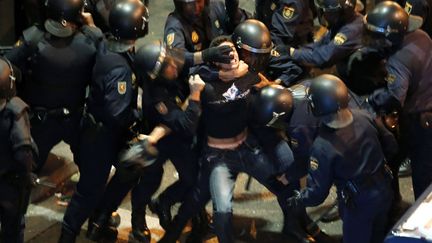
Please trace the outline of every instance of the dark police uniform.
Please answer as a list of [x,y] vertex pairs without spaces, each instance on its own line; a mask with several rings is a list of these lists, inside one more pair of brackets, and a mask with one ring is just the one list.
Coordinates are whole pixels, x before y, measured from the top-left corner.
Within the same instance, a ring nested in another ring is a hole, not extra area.
[[432,162],[430,158],[430,152],[432,148],[432,132],[431,125],[432,97],[431,81],[432,70],[431,55],[432,42],[426,33],[420,29],[405,35],[404,40],[400,47],[388,58],[386,66],[388,73],[386,79],[387,83],[387,87],[379,89],[374,92],[369,96],[368,101],[377,111],[392,111],[392,109],[402,106],[402,110],[400,128],[402,139],[407,147],[408,151],[408,155],[412,162],[413,175],[412,173],[414,193],[416,198],[424,191],[431,182],[432,178]]
[[[189,22],[185,19],[177,12],[170,13],[165,23],[164,36],[164,40],[167,44],[169,48],[178,48],[186,51],[186,61],[192,63],[193,63],[193,53],[207,49],[212,39],[218,36],[231,33],[233,26],[229,25],[233,22],[229,20],[223,1],[210,1],[208,8],[208,12],[203,13],[203,21],[199,21],[192,23]],[[246,18],[248,14],[242,10],[243,15],[242,19]]]
[[179,80],[184,80],[184,73],[178,81],[170,81],[173,83],[165,83],[161,80],[150,80],[146,78],[144,82],[143,91],[144,113],[148,119],[149,124],[151,128],[161,124],[166,126],[172,131],[169,135],[161,139],[156,145],[159,152],[158,157],[155,163],[144,170],[137,178],[123,179],[116,173],[108,185],[103,200],[102,211],[107,212],[111,212],[116,210],[127,193],[133,186],[132,197],[132,206],[142,207],[149,204],[152,196],[158,188],[162,179],[163,169],[163,164],[169,159],[171,160],[179,174],[179,180],[166,189],[160,196],[163,204],[171,206],[174,203],[183,201],[186,194],[195,183],[197,176],[198,167],[196,153],[193,149],[192,142],[192,137],[195,132],[201,110],[199,102],[189,100],[185,111],[181,107],[190,92],[186,82]]
[[331,29],[318,41],[307,45],[299,49],[296,49],[292,54],[292,59],[307,66],[319,67],[322,68],[329,67],[336,64],[339,72],[339,68],[344,68],[350,55],[362,46],[361,42],[363,30],[363,22],[362,20],[363,16],[359,14],[355,14],[351,20],[341,27],[336,29]]
[[290,56],[288,48],[284,45],[280,45],[275,47],[271,50],[270,54],[268,66],[266,67],[264,72],[266,76],[270,79],[274,81],[276,80],[280,81],[280,84],[286,87],[288,87],[298,82],[303,79],[308,75],[305,69],[304,69],[296,62],[294,62],[292,57]]
[[33,154],[37,153],[36,145],[30,135],[30,127],[28,113],[28,107],[19,97],[14,97],[7,102],[5,107],[0,112],[0,147],[0,213],[1,231],[0,242],[24,242],[23,236],[24,216],[26,212],[29,200],[31,181],[30,173],[34,163]]
[[123,148],[128,138],[128,129],[132,124],[135,119],[133,110],[136,93],[133,87],[134,79],[133,71],[131,66],[132,58],[128,53],[115,53],[106,49],[106,42],[100,44],[93,72],[93,81],[91,85],[85,114],[82,121],[80,145],[80,153],[81,163],[78,164],[80,172],[80,178],[75,192],[65,213],[63,223],[63,227],[78,235],[82,225],[96,207],[103,193],[109,174],[112,165],[116,165],[120,149]]
[[373,119],[361,110],[351,110],[353,115],[353,122],[345,128],[335,129],[323,125],[320,127],[319,134],[312,147],[310,161],[310,168],[307,188],[302,191],[301,198],[305,206],[317,206],[325,200],[333,183],[336,185],[339,203],[339,208],[343,224],[343,240],[350,243],[361,242],[382,242],[386,232],[386,223],[387,213],[391,203],[392,193],[390,185],[391,176],[385,168],[385,156],[392,157],[397,149],[396,139],[381,124],[375,123]]
[[312,37],[313,27],[313,16],[309,5],[309,1],[301,0],[270,0],[272,1],[255,0],[256,9],[256,15],[257,19],[263,22],[270,29],[272,40],[276,45],[288,45],[296,48],[302,45],[313,41]]
[[405,11],[409,14],[419,16],[423,18],[423,24],[421,28],[423,30],[431,37],[432,35],[432,0],[406,0],[405,3]]
[[62,140],[69,144],[74,155],[75,162],[79,163],[78,151],[79,125],[85,98],[85,90],[90,81],[96,53],[95,43],[102,35],[99,29],[92,27],[84,26],[72,36],[65,38],[57,38],[33,26],[24,32],[24,43],[11,51],[6,55],[10,61],[24,71],[24,82],[18,91],[18,95],[31,106],[31,115],[32,135],[39,149],[39,156],[36,170],[40,170],[45,162],[52,147]]

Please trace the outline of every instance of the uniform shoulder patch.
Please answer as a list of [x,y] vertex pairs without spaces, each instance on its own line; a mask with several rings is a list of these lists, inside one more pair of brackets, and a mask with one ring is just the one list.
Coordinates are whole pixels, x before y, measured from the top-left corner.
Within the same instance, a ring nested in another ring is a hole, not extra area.
[[395,83],[394,82],[396,79],[396,75],[395,75],[391,73],[390,73],[385,77],[385,81],[389,84]]
[[346,35],[342,33],[337,33],[335,37],[334,38],[334,44],[337,45],[341,45],[345,43],[347,39]]
[[175,37],[175,33],[169,33],[166,37],[167,45],[170,46],[173,44]]
[[310,157],[310,169],[313,171],[317,170],[319,166],[318,160],[314,157]]
[[405,6],[404,8],[406,12],[410,15],[413,7],[411,3],[408,1],[406,1]]
[[191,35],[191,39],[194,44],[195,44],[199,42],[199,36],[197,32],[196,31],[192,31]]
[[119,94],[124,95],[126,93],[127,87],[126,81],[119,81],[117,84],[118,92]]
[[272,55],[270,56],[279,57],[280,57],[280,54],[277,50],[273,49],[272,49],[270,54]]
[[295,11],[296,10],[292,7],[285,6],[283,9],[283,16],[285,19],[289,19],[293,18]]
[[155,108],[159,114],[164,115],[166,115],[168,113],[168,109],[166,105],[165,106],[164,102],[160,101],[162,102],[160,102],[155,105]]

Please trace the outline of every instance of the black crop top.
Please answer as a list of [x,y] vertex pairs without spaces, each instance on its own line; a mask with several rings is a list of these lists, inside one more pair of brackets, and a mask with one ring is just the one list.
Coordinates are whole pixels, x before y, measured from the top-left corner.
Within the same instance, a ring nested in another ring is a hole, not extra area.
[[[217,78],[215,79],[209,79],[209,76],[204,75],[202,78],[206,83],[205,90],[201,93],[202,113],[202,119],[205,129],[207,135],[216,138],[231,138],[241,133],[247,126],[248,110],[248,106],[251,88],[252,86],[260,81],[259,77],[253,73],[248,73],[242,77],[229,82],[224,82]],[[207,69],[209,68],[204,66],[200,68]]]

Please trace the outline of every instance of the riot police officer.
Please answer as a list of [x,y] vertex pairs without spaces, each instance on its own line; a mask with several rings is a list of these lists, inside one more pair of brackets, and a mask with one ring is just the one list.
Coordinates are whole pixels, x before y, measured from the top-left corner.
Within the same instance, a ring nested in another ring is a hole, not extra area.
[[295,48],[313,41],[313,15],[309,3],[311,1],[295,0],[271,0],[271,1],[255,0],[255,10],[256,18],[264,23],[269,29],[271,33],[272,41],[277,45],[284,45],[291,46]]
[[330,67],[335,64],[339,73],[343,73],[341,69],[345,68],[349,56],[361,46],[361,35],[363,30],[362,19],[362,15],[355,12],[356,0],[317,0],[315,3],[321,25],[327,27],[329,31],[318,41],[299,49],[290,48],[290,54],[295,61],[307,66],[323,68]]
[[343,242],[382,242],[386,233],[386,215],[390,207],[392,194],[390,183],[391,179],[391,173],[385,166],[386,157],[390,158],[396,153],[397,145],[395,138],[380,122],[376,122],[366,113],[362,111],[348,108],[349,97],[348,90],[343,82],[336,76],[325,74],[313,79],[307,94],[312,113],[321,119],[321,126],[311,149],[308,182],[306,188],[300,193],[288,200],[289,204],[297,205],[300,210],[304,206],[316,206],[323,202],[327,196],[330,188],[334,183],[337,188],[340,214],[343,221]]
[[430,85],[431,81],[429,77],[432,70],[430,62],[430,55],[424,55],[431,50],[432,42],[426,33],[418,28],[422,25],[422,20],[406,13],[397,3],[386,1],[378,4],[365,18],[365,41],[368,46],[376,50],[387,58],[386,69],[388,73],[386,79],[386,86],[375,91],[368,97],[367,101],[377,113],[387,114],[395,110],[400,110],[400,130],[403,149],[407,148],[408,156],[412,162],[414,195],[417,199],[431,182],[430,168],[431,164],[428,154],[432,145],[432,139],[430,125],[432,101]]
[[190,0],[174,0],[175,9],[174,12],[170,13],[166,21],[164,33],[164,40],[167,44],[169,48],[177,48],[186,50],[186,62],[196,65],[206,62],[215,61],[227,63],[232,59],[228,55],[230,49],[225,47],[215,48],[208,48],[211,40],[217,36],[232,33],[233,27],[248,17],[248,13],[238,7],[238,0],[232,1],[225,1],[225,5],[220,1]]
[[[109,21],[111,36],[105,41],[100,43],[93,72],[93,81],[91,86],[81,129],[80,152],[81,163],[79,164],[80,176],[76,190],[65,213],[60,242],[74,242],[75,236],[79,234],[82,225],[95,209],[101,198],[110,172],[111,166],[116,164],[119,151],[125,144],[128,139],[128,129],[135,120],[134,108],[136,100],[135,77],[133,67],[133,56],[135,40],[147,34],[148,9],[138,0],[122,0],[113,5],[109,17]],[[90,220],[88,231],[90,236],[97,229],[99,225]],[[112,237],[116,237],[114,229]]]
[[47,19],[44,24],[45,31],[36,26],[31,27],[23,32],[23,40],[20,45],[7,54],[8,58],[23,71],[23,80],[22,87],[18,90],[18,94],[31,108],[31,115],[32,135],[39,149],[39,157],[37,162],[36,171],[40,170],[44,164],[51,149],[62,140],[69,144],[74,157],[75,162],[79,163],[78,148],[79,132],[79,124],[85,99],[85,90],[90,81],[96,53],[96,44],[102,36],[100,30],[93,25],[90,15],[82,12],[84,0],[47,0],[46,5]]
[[29,201],[30,190],[32,182],[31,172],[34,165],[34,157],[37,152],[36,146],[30,134],[28,107],[21,99],[15,96],[16,80],[14,69],[10,62],[6,59],[0,58],[0,134],[2,138],[0,144],[0,205],[1,211],[0,215],[1,223],[0,242],[13,242],[20,243],[24,242],[24,216],[26,212]]

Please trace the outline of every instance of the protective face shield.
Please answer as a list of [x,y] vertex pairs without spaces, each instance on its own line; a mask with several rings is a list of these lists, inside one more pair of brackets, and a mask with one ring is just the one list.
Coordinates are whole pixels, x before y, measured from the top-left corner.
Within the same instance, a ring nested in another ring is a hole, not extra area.
[[0,99],[9,99],[16,95],[16,78],[13,67],[9,60],[2,58],[0,58]]
[[115,3],[112,8],[109,15],[109,25],[111,29],[111,32],[117,40],[135,40],[139,38],[143,37],[148,34],[148,30],[149,14],[148,10],[142,2],[138,0],[123,0]]
[[293,97],[290,91],[279,85],[271,85],[265,87],[260,90],[258,94],[253,98],[251,105],[251,118],[254,124],[260,126],[264,126],[276,128],[283,129],[288,122],[291,117],[293,106]]
[[84,0],[45,0],[45,7],[47,20],[45,21],[44,26],[47,31],[52,34],[59,37],[67,37],[72,35],[75,31],[75,27],[70,24],[72,23],[76,25],[81,24],[81,15],[85,4]]
[[337,113],[341,109],[347,108],[349,100],[348,90],[344,83],[337,77],[333,75],[326,74],[316,77],[311,80],[311,84],[307,92],[307,96],[311,110],[314,116],[319,117]]
[[380,51],[387,51],[392,48],[398,47],[403,41],[405,34],[410,31],[420,28],[423,22],[421,17],[415,16],[409,16],[401,6],[394,2],[390,1],[384,1],[375,6],[375,8],[366,15],[363,20],[365,29],[365,34],[363,40],[364,44]]
[[263,23],[257,20],[253,19],[249,19],[239,24],[235,29],[231,37],[234,44],[241,60],[248,64],[251,71],[258,72],[263,71],[267,67],[270,56],[270,53],[273,47],[269,30]]
[[315,5],[317,10],[318,17],[320,24],[326,27],[331,28],[337,27],[342,25],[346,20],[354,14],[355,4],[356,6],[356,0],[314,0]]
[[136,51],[135,58],[135,65],[138,70],[149,77],[152,80],[159,80],[169,82],[175,81],[181,72],[182,72],[185,60],[185,55],[183,50],[177,49],[167,49],[164,43],[160,42],[156,42],[154,43],[146,44],[142,46]]

